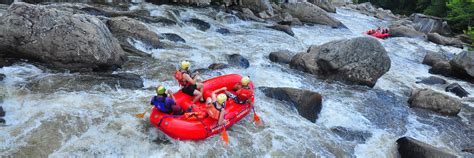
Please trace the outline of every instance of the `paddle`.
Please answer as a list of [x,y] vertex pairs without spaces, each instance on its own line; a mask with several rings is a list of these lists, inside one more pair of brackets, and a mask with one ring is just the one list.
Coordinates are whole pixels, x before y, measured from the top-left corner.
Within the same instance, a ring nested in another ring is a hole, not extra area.
[[229,140],[225,127],[225,125],[222,133],[221,136],[227,146],[229,144]]
[[252,106],[254,118],[254,120],[257,125],[261,125],[262,123],[259,117],[256,113],[254,107],[255,106]]
[[143,119],[147,111],[148,113],[149,109],[153,108],[153,106],[152,106],[144,112],[143,113],[135,114],[135,117],[138,118]]

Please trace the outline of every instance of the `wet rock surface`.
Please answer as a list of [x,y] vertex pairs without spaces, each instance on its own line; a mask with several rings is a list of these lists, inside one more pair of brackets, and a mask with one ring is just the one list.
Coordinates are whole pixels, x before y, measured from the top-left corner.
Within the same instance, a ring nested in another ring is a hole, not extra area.
[[429,85],[442,84],[446,84],[446,80],[443,79],[438,77],[432,76],[430,76],[430,77],[422,79],[421,81],[417,81],[416,83],[420,83]]
[[345,27],[341,22],[334,18],[328,15],[328,13],[322,9],[315,5],[307,2],[300,2],[298,3],[292,3],[288,4],[286,3],[282,5],[282,7],[284,11],[289,13],[294,17],[298,18],[302,22],[312,23],[326,25],[336,28],[343,27]]
[[250,65],[249,61],[246,58],[239,54],[232,54],[227,56],[228,62],[229,65],[232,66],[244,68],[248,68]]
[[437,112],[444,115],[453,116],[457,115],[460,112],[462,104],[459,100],[432,90],[430,89],[416,89],[414,90],[413,90],[410,98],[407,102],[411,105],[409,106],[412,107],[427,109]]
[[[77,71],[107,71],[118,67],[123,64],[126,58],[124,51],[120,47],[119,43],[112,35],[104,23],[92,16],[81,14],[76,14],[42,6],[34,5],[23,3],[14,3],[8,8],[8,13],[0,18],[0,49],[6,51],[8,56],[28,59],[41,62],[52,68],[63,69],[67,69]],[[63,36],[66,34],[70,36]]]
[[276,24],[272,26],[269,26],[267,27],[273,29],[284,32],[289,35],[292,36],[294,36],[294,33],[289,25],[284,25]]
[[398,151],[401,157],[404,158],[413,158],[411,157],[424,158],[440,157],[447,158],[455,158],[456,156],[450,153],[443,151],[432,146],[428,144],[422,142],[410,137],[404,137],[400,138],[396,141],[398,145]]
[[378,79],[379,78],[390,69],[390,59],[388,56],[386,51],[380,43],[375,39],[367,37],[360,37],[351,39],[334,41],[326,43],[320,46],[312,46],[307,53],[300,53],[292,57],[290,65],[293,68],[332,79],[346,82],[350,84],[355,84],[366,85],[370,87],[373,87]]
[[175,42],[179,42],[186,43],[185,39],[184,39],[178,35],[173,33],[163,33],[161,34],[162,38]]
[[446,92],[450,92],[456,95],[461,98],[466,97],[470,94],[462,87],[462,86],[457,83],[453,83],[449,85],[448,85],[445,89]]
[[267,87],[259,87],[259,89],[263,91],[267,97],[273,98],[288,103],[292,106],[296,107],[300,115],[305,118],[314,123],[318,117],[318,115],[322,108],[322,96],[318,93],[306,90],[291,88],[285,88],[279,87],[275,88]]
[[270,61],[278,63],[287,64],[289,64],[291,60],[291,56],[289,55],[294,54],[287,50],[281,50],[276,52],[271,52],[269,55],[269,57]]
[[335,133],[342,138],[348,141],[355,141],[359,143],[363,143],[364,142],[372,136],[372,133],[371,133],[367,131],[363,131],[353,130],[349,128],[346,128],[338,126],[336,127],[331,128],[331,131]]
[[204,32],[211,28],[211,25],[209,23],[199,19],[194,18],[190,18],[192,19],[187,20],[187,24],[188,23],[195,27],[199,30],[204,31]]

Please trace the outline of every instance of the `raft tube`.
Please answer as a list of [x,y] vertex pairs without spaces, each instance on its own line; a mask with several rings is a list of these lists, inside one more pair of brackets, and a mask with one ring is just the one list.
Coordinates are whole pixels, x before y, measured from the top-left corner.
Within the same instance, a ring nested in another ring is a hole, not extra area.
[[[372,36],[380,39],[384,39],[390,37],[390,34],[388,33],[381,33],[380,31],[376,31],[375,33],[369,35]],[[367,32],[364,33],[368,35],[370,34],[368,34],[368,30]]]
[[[187,119],[182,115],[171,115],[160,111],[153,107],[150,117],[150,122],[164,133],[174,139],[185,140],[202,140],[221,132],[224,128],[228,128],[249,114],[252,108],[251,104],[237,104],[230,98],[226,101],[225,114],[225,119],[229,121],[228,123],[223,126],[217,126],[217,120],[207,117],[202,118],[198,116],[194,119]],[[241,81],[242,76],[235,74],[229,74],[210,79],[203,82],[204,86],[204,98],[210,97],[212,92],[217,89],[224,87],[227,87],[228,91],[235,93],[231,90],[235,84]],[[184,93],[181,90],[174,94],[177,105],[181,106],[184,109],[188,109],[192,104],[193,95],[192,97]],[[194,105],[201,109],[205,109],[205,103],[198,102]],[[252,90],[255,90],[251,81],[249,85]]]

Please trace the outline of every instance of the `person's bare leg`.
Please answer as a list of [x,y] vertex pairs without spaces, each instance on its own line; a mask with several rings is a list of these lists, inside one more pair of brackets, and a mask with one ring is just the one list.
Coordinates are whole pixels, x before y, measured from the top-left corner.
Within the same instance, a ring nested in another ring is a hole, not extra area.
[[197,87],[199,90],[200,88],[199,92],[200,90],[201,94],[200,100],[203,101],[204,101],[203,94],[204,94],[203,87],[204,87],[203,84],[199,83],[198,82]]
[[199,91],[198,90],[194,90],[194,93],[193,93],[195,96],[194,100],[193,98],[193,103],[195,103],[200,99],[202,98],[202,93]]

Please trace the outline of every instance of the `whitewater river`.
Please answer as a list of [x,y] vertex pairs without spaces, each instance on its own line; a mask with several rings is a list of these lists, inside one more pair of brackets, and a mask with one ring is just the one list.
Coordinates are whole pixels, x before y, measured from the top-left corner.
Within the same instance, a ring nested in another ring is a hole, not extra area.
[[[460,152],[464,147],[473,146],[472,115],[463,111],[456,117],[445,117],[421,110],[408,108],[407,100],[412,88],[420,88],[429,86],[414,84],[420,78],[431,76],[428,72],[429,66],[420,64],[427,50],[434,51],[442,50],[455,54],[462,50],[451,47],[443,47],[416,39],[398,38],[379,40],[388,52],[391,59],[391,69],[377,83],[373,89],[362,86],[350,86],[337,82],[317,79],[312,75],[293,70],[287,66],[270,62],[268,56],[269,52],[285,49],[295,52],[305,52],[310,45],[336,40],[363,36],[362,32],[371,28],[388,25],[388,21],[383,21],[341,8],[333,16],[343,22],[349,29],[335,29],[321,25],[293,27],[295,38],[282,32],[265,28],[268,24],[238,20],[223,20],[219,12],[209,8],[197,8],[173,7],[179,12],[178,19],[198,18],[211,23],[211,29],[204,32],[184,23],[179,26],[164,26],[148,23],[158,33],[175,33],[185,39],[187,43],[177,43],[174,48],[162,49],[151,49],[139,42],[135,42],[135,47],[153,55],[153,59],[136,59],[125,65],[122,70],[116,72],[129,72],[139,74],[144,80],[145,88],[136,90],[125,89],[103,85],[95,85],[81,89],[51,89],[50,84],[69,84],[61,81],[61,76],[73,76],[78,74],[65,72],[59,73],[25,63],[18,63],[12,66],[0,68],[0,72],[6,75],[5,80],[0,82],[1,104],[7,113],[5,119],[7,123],[0,127],[0,155],[8,155],[22,157],[50,156],[55,157],[105,157],[173,157],[177,156],[190,157],[281,157],[397,157],[396,140],[403,136],[409,136],[460,156],[472,156]],[[267,97],[260,91],[256,91],[256,110],[265,125],[260,127],[254,125],[251,115],[227,129],[231,145],[225,146],[218,135],[202,141],[179,141],[168,138],[163,133],[152,126],[147,119],[138,119],[133,116],[147,109],[149,99],[154,93],[154,87],[160,83],[173,90],[178,90],[178,86],[172,75],[180,60],[191,60],[191,69],[204,68],[213,63],[226,62],[226,55],[238,53],[250,60],[249,69],[229,68],[205,73],[200,77],[204,79],[228,73],[237,73],[250,76],[256,86],[279,87],[291,87],[311,90],[323,94],[323,108],[316,123],[312,123],[297,114],[296,109]],[[162,15],[172,7],[147,4],[144,6],[155,16]],[[474,94],[474,85],[462,81],[443,77],[449,82],[459,82],[469,93]],[[232,33],[224,35],[214,31],[220,28],[227,28]],[[470,97],[462,100],[468,106],[474,106],[474,98]],[[29,83],[38,80],[42,81],[34,89],[30,88]],[[445,93],[442,86],[432,86],[435,90]],[[52,77],[57,80],[41,80]],[[138,5],[130,8],[137,9]]]

